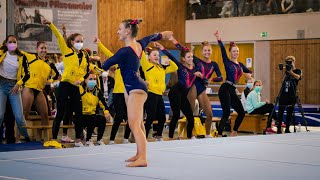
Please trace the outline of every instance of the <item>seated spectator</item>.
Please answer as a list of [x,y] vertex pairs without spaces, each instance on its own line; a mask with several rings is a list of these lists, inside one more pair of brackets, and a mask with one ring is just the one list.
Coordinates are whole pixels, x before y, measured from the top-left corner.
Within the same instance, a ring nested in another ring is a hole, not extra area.
[[245,112],[246,110],[246,103],[248,94],[251,92],[253,86],[254,80],[252,79],[248,79],[247,82],[246,87],[242,93],[241,94],[241,101],[243,108],[244,106]]
[[253,2],[253,14],[256,15],[265,15],[266,13],[266,8],[267,4],[266,4],[265,0],[255,0],[251,1]]
[[[262,89],[262,81],[258,80],[254,82],[252,90],[247,96],[246,109],[249,114],[264,114],[269,113],[269,120],[270,118],[271,114],[273,119],[277,120],[277,117],[275,111],[274,113],[270,113],[273,111],[274,107],[274,105],[268,102],[270,101],[266,100],[263,102],[261,102],[261,95],[260,93]],[[273,130],[272,131],[271,125],[272,121],[271,120],[267,122],[267,126],[266,133],[269,134],[273,134],[277,132]]]
[[201,16],[201,8],[200,4],[201,6],[200,0],[189,0],[189,5],[190,3],[191,9],[192,19],[199,19]]
[[268,0],[267,3],[267,13],[270,14],[278,14],[279,12],[279,7],[277,2],[279,1],[277,0]]
[[[82,103],[82,109],[81,124],[83,124],[83,128],[86,127],[87,129],[86,143],[85,145],[90,147],[94,146],[94,145],[91,139],[93,131],[95,127],[98,127],[97,145],[105,145],[102,139],[105,130],[106,124],[106,120],[110,118],[110,113],[109,115],[108,107],[103,97],[103,94],[97,86],[97,79],[95,74],[91,73],[82,86],[80,86],[80,91]],[[103,112],[103,113],[102,117],[99,112],[99,108],[102,108]]]
[[232,15],[233,17],[242,16],[244,15],[245,6],[246,0],[233,0],[233,11]]
[[223,2],[224,4],[221,11],[218,15],[223,18],[226,17],[230,17],[231,15],[232,7],[233,9],[232,1],[225,1]]
[[306,12],[313,12],[318,10],[319,12],[320,10],[320,0],[307,0],[307,7]]
[[281,4],[282,12],[285,13],[289,13],[287,14],[291,13],[295,13],[296,11],[295,3],[294,0],[282,0]]

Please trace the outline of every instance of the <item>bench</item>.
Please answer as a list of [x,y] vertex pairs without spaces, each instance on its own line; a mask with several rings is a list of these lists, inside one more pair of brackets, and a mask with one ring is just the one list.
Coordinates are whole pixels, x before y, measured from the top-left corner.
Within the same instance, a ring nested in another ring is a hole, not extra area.
[[[21,126],[24,127],[27,129],[28,129],[32,130],[32,134],[29,134],[30,139],[33,140],[39,141],[43,140],[45,141],[50,140],[51,135],[51,131],[52,127],[51,125],[36,125],[32,126]],[[42,133],[43,131],[43,135]]]
[[[268,114],[246,114],[238,130],[238,131],[245,132],[251,132],[255,134],[263,134],[264,130],[266,129],[268,118]],[[231,128],[233,128],[235,123],[235,120],[237,116],[237,114],[238,113],[234,112],[230,114],[231,118]]]
[[[54,118],[53,116],[49,116],[49,125],[41,125],[41,116],[39,115],[29,115],[27,119],[26,120],[26,126],[22,126],[26,128],[27,128],[29,136],[31,140],[37,140],[37,141],[42,139],[46,140],[50,139],[52,131],[51,132],[52,126],[50,125],[52,125]],[[18,130],[17,129],[15,130],[16,134],[16,137],[19,136]],[[17,128],[17,126],[15,127]],[[43,134],[42,132],[43,130]]]

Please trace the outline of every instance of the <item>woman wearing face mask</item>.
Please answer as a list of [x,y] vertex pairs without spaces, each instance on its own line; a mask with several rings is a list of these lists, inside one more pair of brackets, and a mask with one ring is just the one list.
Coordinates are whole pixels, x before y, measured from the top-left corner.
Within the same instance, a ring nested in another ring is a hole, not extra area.
[[[94,73],[90,73],[89,77],[88,77],[80,88],[81,97],[83,105],[81,120],[82,126],[87,128],[86,144],[85,145],[90,147],[94,146],[94,145],[91,139],[93,131],[95,127],[98,127],[97,144],[98,145],[105,145],[102,139],[105,130],[106,124],[106,120],[110,118],[110,115],[108,109],[109,109],[103,96],[103,94],[101,90],[97,87],[97,79],[95,74]],[[99,115],[96,114],[98,114],[97,109],[99,109],[101,107],[104,113],[104,117]]]
[[168,96],[169,96],[170,104],[173,114],[172,118],[170,122],[169,131],[169,138],[173,138],[174,132],[177,122],[180,117],[180,109],[186,117],[187,121],[187,137],[194,139],[196,138],[192,136],[192,132],[194,125],[194,119],[193,112],[187,97],[188,94],[191,90],[196,79],[196,77],[202,77],[201,72],[198,72],[196,67],[194,67],[193,62],[193,55],[187,47],[184,47],[181,53],[181,63],[165,49],[164,50],[163,46],[158,45],[158,48],[172,60],[175,62],[178,67],[178,82],[170,90]]
[[[165,75],[168,73],[175,72],[178,68],[174,62],[170,60],[168,65],[163,65],[159,63],[160,57],[158,49],[147,48],[146,51],[147,52],[149,61],[146,59],[141,59],[140,64],[141,62],[141,67],[146,81],[148,85],[148,97],[144,105],[147,116],[145,125],[146,131],[146,136],[147,138],[152,124],[153,120],[158,120],[157,131],[156,137],[158,141],[163,141],[162,134],[164,126],[166,119],[164,102],[162,96],[165,90],[166,85],[165,80]],[[155,46],[161,49],[165,49],[162,45],[154,41]]]
[[253,85],[254,80],[252,79],[248,79],[247,82],[246,87],[242,93],[241,94],[241,101],[243,108],[244,106],[245,112],[247,112],[246,109],[246,103],[248,94],[251,92]]
[[[195,85],[196,91],[193,90],[189,91],[188,96],[187,96],[189,101],[191,105],[192,111],[195,106],[195,100],[197,99],[206,116],[205,124],[206,128],[206,136],[207,138],[211,138],[210,132],[211,128],[212,120],[212,109],[211,104],[209,98],[206,93],[206,86],[210,81],[213,82],[221,82],[223,79],[218,64],[210,59],[210,57],[212,54],[212,48],[210,44],[206,41],[202,43],[202,51],[203,59],[200,59],[194,55],[193,56],[193,61],[195,65],[196,65],[203,76],[204,77],[198,77],[195,81]],[[178,49],[183,50],[183,48],[180,43],[173,38],[171,38],[171,41],[175,44]],[[216,73],[217,77],[213,78],[214,77],[210,78],[214,72]]]
[[[22,93],[22,98],[24,113],[25,118],[27,118],[30,112],[32,104],[34,103],[41,117],[41,125],[48,125],[49,121],[47,103],[43,90],[47,82],[51,83],[59,78],[59,73],[56,68],[54,64],[50,62],[46,59],[47,49],[47,44],[40,40],[37,44],[37,54],[24,53],[28,60],[30,74],[30,78],[28,80],[25,84]],[[49,79],[51,75],[52,79]]]
[[226,82],[222,84],[220,88],[218,93],[221,105],[223,111],[223,115],[219,124],[218,132],[218,136],[222,137],[222,133],[224,129],[226,122],[230,115],[230,105],[238,114],[237,118],[236,118],[234,127],[231,133],[231,136],[237,136],[237,132],[240,125],[245,115],[244,109],[239,98],[236,93],[236,84],[244,72],[247,79],[251,79],[251,71],[247,68],[240,62],[239,63],[237,59],[239,55],[239,49],[236,44],[232,42],[229,49],[231,55],[231,59],[228,58],[225,48],[217,31],[215,34],[215,36],[219,44],[221,51],[226,73]]
[[46,20],[42,23],[49,25],[57,39],[59,47],[61,52],[64,57],[63,61],[64,63],[64,70],[60,84],[58,90],[60,95],[57,101],[57,112],[56,117],[53,124],[53,139],[56,140],[57,138],[61,121],[65,112],[68,100],[72,104],[71,111],[74,115],[73,116],[74,121],[76,138],[75,143],[75,147],[82,147],[84,146],[80,140],[82,132],[82,128],[79,120],[82,114],[82,106],[80,94],[79,89],[80,84],[88,77],[89,69],[89,57],[87,53],[82,49],[83,45],[83,36],[78,33],[71,34],[65,42],[65,40],[53,23]]
[[146,153],[146,137],[142,129],[143,125],[142,121],[143,117],[143,105],[147,98],[147,89],[146,85],[142,79],[138,75],[138,71],[143,50],[152,41],[156,41],[162,39],[168,39],[172,36],[172,32],[168,31],[148,36],[136,42],[136,38],[138,31],[138,24],[142,21],[129,19],[123,21],[119,26],[118,33],[120,40],[125,42],[125,47],[118,50],[116,54],[104,62],[102,66],[104,70],[108,70],[112,65],[118,64],[120,68],[124,83],[125,87],[125,96],[127,105],[128,119],[129,125],[132,132],[134,136],[137,147],[137,154],[133,157],[126,161],[133,162],[127,165],[130,167],[135,167],[140,166],[144,167],[147,166]]
[[28,136],[27,129],[22,127],[26,125],[25,119],[23,115],[23,110],[21,94],[20,90],[22,85],[27,81],[30,77],[27,58],[18,50],[17,45],[17,38],[13,35],[9,35],[3,42],[0,48],[0,125],[2,124],[4,116],[6,109],[6,103],[9,99],[14,115],[14,117],[18,126],[19,131],[22,136],[24,136],[26,141],[30,141]]
[[[262,89],[262,81],[260,80],[258,80],[254,82],[252,90],[248,95],[247,98],[246,109],[249,114],[264,114],[269,113],[269,117],[274,107],[274,105],[269,103],[269,101],[267,100],[263,102],[261,102],[261,95],[260,93]],[[272,131],[271,125],[272,121],[268,121],[267,124],[266,134],[274,134],[277,132],[273,130]],[[273,113],[273,114],[272,118],[276,120],[277,120],[276,113]]]

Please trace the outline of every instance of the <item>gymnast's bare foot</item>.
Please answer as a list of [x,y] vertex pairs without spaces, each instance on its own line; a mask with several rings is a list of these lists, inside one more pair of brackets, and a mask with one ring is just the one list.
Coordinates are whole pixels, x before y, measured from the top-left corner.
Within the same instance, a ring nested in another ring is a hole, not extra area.
[[147,167],[147,161],[142,159],[138,159],[133,162],[127,165],[127,167]]
[[127,162],[133,162],[137,160],[138,159],[138,155],[136,155],[124,161]]
[[232,137],[238,136],[237,135],[237,131],[232,131],[230,135]]

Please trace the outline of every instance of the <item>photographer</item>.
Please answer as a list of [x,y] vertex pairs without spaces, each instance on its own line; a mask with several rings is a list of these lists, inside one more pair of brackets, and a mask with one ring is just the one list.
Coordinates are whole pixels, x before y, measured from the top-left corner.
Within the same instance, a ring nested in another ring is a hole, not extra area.
[[292,120],[292,116],[297,97],[297,89],[298,81],[301,80],[302,72],[300,69],[296,69],[295,66],[295,57],[293,56],[289,56],[285,58],[286,65],[285,69],[286,71],[286,75],[284,78],[280,95],[279,100],[278,120],[277,129],[277,133],[280,134],[282,133],[281,128],[283,118],[284,111],[287,107],[286,126],[285,133],[290,133],[289,127]]

